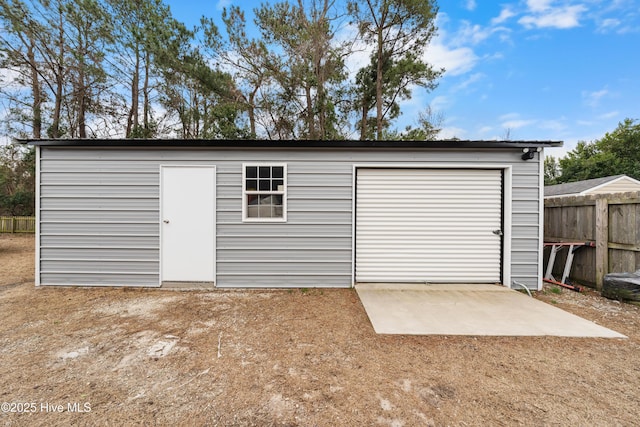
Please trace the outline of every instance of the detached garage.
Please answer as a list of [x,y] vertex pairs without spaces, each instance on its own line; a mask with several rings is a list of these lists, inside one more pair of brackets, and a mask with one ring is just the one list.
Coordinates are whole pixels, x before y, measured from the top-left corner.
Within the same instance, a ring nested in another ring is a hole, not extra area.
[[435,141],[428,142],[151,140],[33,140],[37,155],[37,180],[36,285],[118,286],[170,286],[177,285],[229,287],[352,287],[356,282],[463,283],[499,283],[510,288],[515,281],[535,290],[541,288],[541,269],[543,181],[543,147],[560,146],[561,142]]

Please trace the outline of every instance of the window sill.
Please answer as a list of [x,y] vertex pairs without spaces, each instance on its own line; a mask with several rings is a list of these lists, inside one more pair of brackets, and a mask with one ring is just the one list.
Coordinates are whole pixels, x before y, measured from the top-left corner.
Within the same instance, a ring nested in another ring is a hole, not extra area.
[[286,218],[243,218],[242,222],[245,223],[285,223],[287,222]]

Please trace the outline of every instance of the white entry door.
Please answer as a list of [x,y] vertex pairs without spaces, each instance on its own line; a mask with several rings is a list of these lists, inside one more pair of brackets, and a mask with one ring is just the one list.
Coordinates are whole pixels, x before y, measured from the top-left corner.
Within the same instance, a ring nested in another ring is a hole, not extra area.
[[161,266],[161,281],[215,282],[215,168],[211,166],[162,166],[161,171]]

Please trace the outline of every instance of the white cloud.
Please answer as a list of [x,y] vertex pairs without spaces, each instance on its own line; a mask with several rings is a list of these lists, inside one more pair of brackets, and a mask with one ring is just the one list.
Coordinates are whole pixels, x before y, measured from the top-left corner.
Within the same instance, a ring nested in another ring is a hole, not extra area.
[[512,130],[524,127],[535,123],[537,121],[533,120],[522,119],[520,114],[516,113],[508,113],[499,117],[500,122],[501,120],[501,125],[504,129],[508,129]]
[[508,113],[500,116],[499,115],[499,120],[502,121],[517,119],[521,116],[517,113]]
[[350,78],[354,78],[358,71],[362,68],[370,64],[371,58],[371,49],[364,46],[360,48],[356,48],[346,59],[345,64]]
[[478,25],[472,25],[467,21],[461,21],[461,27],[452,39],[452,44],[458,46],[462,46],[470,44],[475,45],[487,39],[495,33],[501,33],[501,39],[505,39],[505,34],[509,34],[511,30],[503,26],[485,27]]
[[468,47],[450,48],[441,43],[438,39],[427,47],[424,59],[429,63],[433,65],[437,68],[445,68],[446,74],[455,75],[460,75],[470,71],[476,64],[478,60],[478,56],[474,53],[472,49]]
[[474,73],[465,80],[453,88],[454,92],[455,91],[466,89],[470,86],[486,77],[486,75],[482,73]]
[[[585,6],[581,5],[577,5],[551,8],[548,1],[544,0],[529,1],[529,6],[533,14],[524,16],[517,21],[526,28],[549,28],[566,29],[575,27],[580,25],[579,20],[581,14],[587,10]],[[534,2],[534,7],[530,4]]]
[[499,16],[491,20],[491,23],[494,25],[500,24],[504,22],[512,17],[516,15],[511,9],[511,8],[507,6],[502,9]]
[[461,29],[457,32],[455,37],[452,42],[457,45],[473,44],[477,44],[482,41],[489,37],[490,33],[490,29],[484,28],[476,24],[472,25],[467,21],[462,21],[461,25]]
[[609,18],[598,23],[598,31],[602,32],[606,32],[611,31],[620,26],[621,25],[621,21],[617,19]]
[[431,108],[436,111],[439,111],[451,105],[451,101],[448,97],[440,95],[433,98],[433,99],[430,103]]
[[471,11],[475,10],[477,5],[475,0],[466,0],[465,5],[465,9]]
[[548,147],[544,149],[544,153],[545,157],[552,156],[558,159],[565,157],[569,151],[573,149],[577,143],[577,140],[569,141],[565,140],[562,147]]
[[482,126],[478,131],[479,134],[486,134],[491,132],[495,129],[493,127],[489,126]]
[[550,4],[552,0],[527,0],[527,5],[532,12],[543,12],[549,9],[550,8]]
[[601,90],[592,92],[583,91],[582,96],[584,100],[584,104],[593,108],[598,106],[601,99],[609,94],[609,92],[606,88]]
[[502,26],[485,26],[474,24],[464,20],[459,22],[459,26],[454,32],[448,32],[442,28],[451,26],[452,22],[446,13],[439,13],[437,17],[437,24],[440,29],[439,33],[426,48],[424,60],[438,68],[444,68],[447,76],[456,76],[470,72],[480,60],[502,59],[503,55],[499,52],[488,53],[480,57],[474,51],[475,46],[486,41],[494,35],[498,34],[501,41],[509,41],[510,28]]
[[500,125],[504,128],[514,130],[512,129],[517,129],[528,126],[535,123],[535,120],[525,120],[519,119],[521,120],[511,120],[505,121]]
[[369,65],[373,46],[367,44],[358,38],[358,30],[355,25],[349,24],[340,29],[335,38],[338,44],[347,44],[351,45],[352,51],[346,59],[345,61],[345,65],[350,78],[355,78],[356,73],[362,68]]
[[613,118],[619,115],[619,112],[617,111],[611,111],[613,112],[606,113],[599,116],[598,115],[598,119],[603,119],[605,120]]
[[10,69],[4,68],[0,68],[0,83],[3,89],[8,90],[15,90],[28,89],[28,85],[21,83],[22,77],[20,72]]
[[450,139],[454,138],[465,139],[467,134],[466,130],[458,127],[452,126],[444,126],[437,137],[440,139]]
[[560,132],[566,129],[567,129],[567,125],[563,122],[564,118],[559,120],[547,120],[543,121],[538,125],[542,129],[551,130],[556,132]]

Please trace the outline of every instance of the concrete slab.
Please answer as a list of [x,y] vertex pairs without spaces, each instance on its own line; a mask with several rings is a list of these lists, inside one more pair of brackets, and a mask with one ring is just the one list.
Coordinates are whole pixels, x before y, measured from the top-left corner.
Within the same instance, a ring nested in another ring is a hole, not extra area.
[[442,285],[420,284],[376,284],[365,283],[356,285],[356,289],[376,333],[384,334],[433,335],[504,336],[546,336],[627,338],[623,335],[516,291],[497,285],[466,285],[450,284]]

